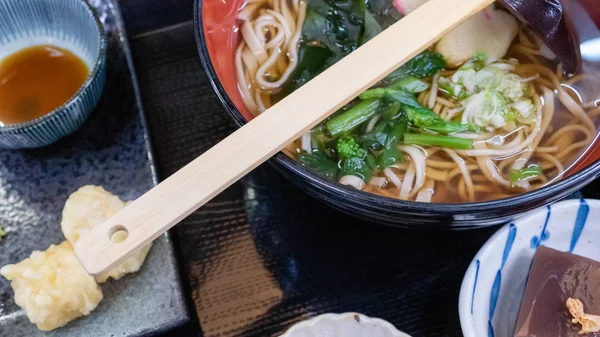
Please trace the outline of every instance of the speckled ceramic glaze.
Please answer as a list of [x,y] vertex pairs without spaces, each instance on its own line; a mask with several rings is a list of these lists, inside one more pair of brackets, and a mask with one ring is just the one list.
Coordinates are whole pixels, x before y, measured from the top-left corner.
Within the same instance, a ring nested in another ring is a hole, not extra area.
[[544,207],[531,214],[503,227],[486,242],[473,260],[466,273],[461,287],[459,303],[459,312],[462,330],[465,337],[512,337],[530,268],[537,248],[541,245],[562,251],[569,252],[595,260],[600,262],[600,223],[597,219],[600,215],[600,201],[588,199],[564,201],[551,206]]
[[[107,57],[107,86],[97,108],[79,130],[53,144],[41,149],[23,150],[0,150],[0,225],[9,232],[0,242],[0,266],[22,260],[34,250],[45,250],[48,246],[65,240],[60,228],[61,212],[67,197],[82,185],[100,185],[125,200],[135,199],[157,183],[142,110],[138,104],[139,94],[133,71],[131,58],[117,2],[110,0],[92,0],[91,4],[101,20],[107,33],[108,42]],[[55,331],[44,333],[29,322],[24,312],[14,303],[12,291],[7,280],[0,276],[0,336],[21,337],[80,337],[141,336],[166,330],[189,320],[181,288],[170,238],[165,235],[156,240],[141,270],[118,281],[111,280],[101,286],[105,298],[92,314]]]
[[381,319],[368,317],[364,315],[356,313],[344,313],[342,314],[326,314],[320,315],[306,321],[301,322],[295,325],[279,337],[411,337],[408,335],[399,331],[390,323]]
[[[589,151],[577,167],[568,177],[541,189],[508,198],[486,202],[451,204],[421,203],[388,198],[360,191],[323,178],[282,153],[278,154],[270,161],[276,169],[302,189],[333,207],[352,215],[368,220],[391,225],[421,229],[467,229],[504,223],[532,209],[560,200],[584,186],[600,175],[600,148],[594,146],[593,151]],[[203,1],[196,0],[195,23],[199,53],[206,71],[215,91],[226,111],[239,127],[244,125],[251,117],[244,105],[237,88],[234,61],[234,53],[239,36],[238,23],[235,16],[239,7],[243,4],[243,0]]]
[[88,4],[82,0],[0,0],[0,62],[5,57],[24,48],[42,44],[52,44],[71,51],[84,61],[91,72],[79,91],[64,104],[51,112],[37,119],[25,123],[0,127],[0,148],[33,148],[48,145],[73,132],[82,125],[99,101],[105,83],[106,71],[106,39],[102,25]]

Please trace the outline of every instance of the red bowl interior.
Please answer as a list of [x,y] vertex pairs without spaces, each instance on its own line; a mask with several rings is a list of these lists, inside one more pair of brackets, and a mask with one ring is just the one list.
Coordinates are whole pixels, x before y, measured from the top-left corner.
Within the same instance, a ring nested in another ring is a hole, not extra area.
[[[205,39],[209,56],[219,81],[225,90],[227,94],[238,110],[247,121],[251,120],[253,117],[246,108],[237,87],[237,82],[234,62],[235,52],[239,38],[239,22],[236,18],[237,11],[243,4],[245,0],[221,0],[219,1],[202,1],[202,20]],[[600,158],[600,147],[598,146],[598,137],[590,149],[586,152],[582,158],[566,175],[569,175],[576,173],[594,162]],[[593,4],[596,0],[579,0],[581,4],[590,8],[585,8],[597,22],[600,22],[600,7]]]
[[202,6],[202,20],[206,43],[211,62],[214,68],[220,82],[229,97],[247,121],[252,120],[252,116],[247,110],[237,87],[237,82],[234,62],[235,52],[239,38],[239,23],[236,17],[237,12],[244,2],[244,0],[224,0],[220,1],[203,1]]

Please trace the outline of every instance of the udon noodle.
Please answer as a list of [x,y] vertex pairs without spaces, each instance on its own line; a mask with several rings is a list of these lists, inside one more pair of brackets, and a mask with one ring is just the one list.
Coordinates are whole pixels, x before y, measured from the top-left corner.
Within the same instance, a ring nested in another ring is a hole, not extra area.
[[238,19],[242,21],[241,32],[243,39],[236,50],[235,61],[239,89],[246,106],[252,114],[256,115],[272,105],[270,96],[278,91],[288,79],[298,63],[298,44],[306,11],[306,3],[298,0],[252,0],[247,2],[237,15]]
[[[455,132],[450,136],[472,140],[473,148],[463,149],[405,144],[398,145],[406,159],[388,167],[375,170],[369,180],[355,175],[345,175],[335,178],[342,184],[387,197],[424,202],[457,202],[489,200],[506,197],[546,185],[563,176],[594,140],[597,134],[596,123],[600,111],[598,93],[600,89],[600,77],[597,73],[589,72],[566,78],[560,66],[548,59],[545,46],[524,28],[520,28],[518,35],[502,60],[493,60],[499,67],[509,71],[512,76],[526,87],[526,91],[536,109],[528,122],[519,123],[513,128],[485,128],[479,132],[465,131]],[[273,95],[279,92],[298,64],[298,48],[307,5],[299,0],[257,0],[247,2],[239,13],[242,40],[237,48],[235,59],[239,89],[248,110],[253,114],[258,114],[275,103]],[[440,79],[454,77],[457,69],[444,69],[432,76],[423,78],[429,88],[417,94],[417,100],[446,121],[457,120],[466,114],[460,101],[440,89]],[[284,150],[286,154],[295,157],[302,153],[309,153],[314,149],[311,142],[313,136],[310,132]],[[517,182],[511,181],[511,172],[523,169],[535,162],[541,171],[535,177]],[[364,124],[365,132],[371,132],[382,118],[377,114]]]

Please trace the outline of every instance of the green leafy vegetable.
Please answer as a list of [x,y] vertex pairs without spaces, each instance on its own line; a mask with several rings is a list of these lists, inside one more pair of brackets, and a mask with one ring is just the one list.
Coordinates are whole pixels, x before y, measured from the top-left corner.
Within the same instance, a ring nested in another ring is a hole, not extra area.
[[471,149],[473,141],[470,139],[448,136],[441,135],[427,134],[416,134],[408,133],[404,135],[404,143],[411,145],[434,146],[457,149]]
[[340,159],[357,158],[363,159],[367,153],[365,149],[361,148],[359,144],[356,141],[354,137],[349,136],[345,136],[338,139],[337,144],[337,151]]
[[334,141],[327,135],[327,131],[324,125],[320,124],[312,130],[311,137],[311,148],[320,151],[324,151],[328,148],[334,145]]
[[511,170],[509,176],[509,180],[511,184],[515,184],[521,181],[526,181],[532,179],[541,175],[542,171],[541,167],[537,165],[529,165],[531,166],[516,170]]
[[408,106],[403,106],[403,109],[406,113],[408,120],[415,126],[423,129],[429,131],[444,134],[449,134],[449,133],[465,131],[470,129],[468,125],[461,124],[459,123],[446,121],[441,118],[431,110],[424,108],[416,108]]
[[367,8],[371,1],[359,0],[307,0],[307,9],[306,16],[302,29],[302,38],[300,44],[298,57],[299,61],[297,66],[278,96],[283,97],[295,90],[378,34],[385,28],[398,19],[386,20],[383,24],[378,20],[388,18],[396,12],[390,2],[380,1],[376,3],[377,13],[371,13]]
[[364,24],[365,22],[364,34],[362,40],[361,39],[361,44],[363,44],[374,37],[380,33],[381,33],[382,29],[381,25],[377,22],[374,16],[367,9],[365,12]]
[[429,124],[440,119],[441,119],[436,113],[429,109],[423,108],[417,108],[409,106],[403,106],[403,109],[411,123],[418,127],[424,127]]
[[385,94],[386,97],[397,100],[404,105],[416,108],[422,108],[422,105],[418,101],[415,95],[407,90],[401,89],[386,89]]
[[407,76],[394,82],[388,85],[386,89],[391,89],[396,90],[401,89],[406,90],[412,93],[418,93],[426,90],[429,88],[429,84],[413,76]]
[[339,168],[336,162],[327,157],[324,153],[320,152],[315,152],[311,153],[305,153],[298,156],[297,160],[301,163],[310,168],[316,171],[321,175],[329,179],[336,180],[339,172]]
[[392,146],[385,149],[380,153],[379,157],[379,167],[383,169],[391,166],[399,162],[403,161],[404,157],[403,153],[399,150],[397,146]]
[[365,91],[358,96],[362,100],[377,99],[381,99],[385,96],[387,92],[387,88],[373,88],[375,89],[370,89]]
[[408,127],[408,124],[404,114],[400,113],[392,120],[384,121],[379,124],[370,132],[359,137],[358,141],[364,148],[372,148],[377,151],[390,148],[397,144],[402,138]]
[[301,44],[298,51],[298,56],[299,62],[291,76],[282,89],[282,91],[275,96],[278,101],[309,81],[318,74],[325,70],[328,65],[328,60],[332,58],[334,54],[327,48],[319,44],[309,45]]
[[306,14],[302,29],[302,37],[310,41],[319,42],[312,45],[320,45],[323,47],[328,49],[333,52],[337,48],[336,44],[335,34],[327,34],[333,31],[332,23],[319,11],[319,8],[307,7]]
[[412,76],[409,76],[392,83],[388,86],[384,88],[375,88],[367,90],[360,94],[359,98],[364,100],[369,99],[380,99],[386,96],[392,97],[401,102],[413,106],[420,106],[414,94],[425,90],[430,86],[425,82],[420,80]]
[[[401,143],[466,149],[472,146],[472,140],[446,136],[450,133],[467,130],[470,126],[444,120],[431,110],[422,106],[415,95],[428,89],[431,85],[421,78],[432,76],[447,66],[441,54],[427,51],[419,55],[395,71],[376,87],[361,93],[360,98],[346,105],[329,119],[312,130],[311,145],[313,152],[298,155],[299,162],[329,179],[336,180],[345,175],[357,176],[368,182],[376,171],[389,167],[404,160],[404,154],[398,149]],[[283,97],[304,84],[379,33],[401,17],[390,0],[307,0],[308,7],[298,54],[298,65],[283,88],[277,95]],[[444,87],[440,84],[441,91],[451,90],[459,97],[465,98],[466,86],[448,81],[450,86]],[[430,131],[437,134],[408,134],[409,127]],[[371,129],[367,129],[367,122],[378,116],[378,121]]]
[[1,228],[0,226],[0,239],[3,239],[1,238],[7,235],[7,233],[2,226]]
[[446,66],[446,62],[441,54],[427,51],[420,54],[396,70],[386,77],[386,80],[392,82],[410,75],[420,78],[432,76],[441,70]]
[[478,131],[474,128],[472,128],[468,125],[455,122],[450,122],[443,120],[441,118],[430,122],[421,127],[423,130],[437,133],[442,134],[448,134],[470,130],[471,131]]
[[401,103],[397,101],[394,101],[390,102],[386,102],[385,106],[382,108],[381,115],[385,121],[391,121],[399,117],[402,112],[400,109],[401,109]]
[[371,170],[375,170],[378,168],[377,157],[375,157],[372,153],[368,153],[365,159],[366,164],[368,165]]
[[417,99],[415,95],[409,91],[401,88],[396,89],[380,88],[376,88],[367,90],[360,95],[359,98],[364,100],[371,99],[381,99],[386,98],[390,101],[396,101],[400,102],[404,106],[408,106],[410,107],[424,109]]
[[385,145],[386,148],[390,148],[393,144],[391,143],[396,143],[404,138],[404,134],[405,134],[408,128],[408,121],[406,116],[402,115],[401,117],[396,119],[390,123],[387,133],[388,137],[387,143]]
[[396,118],[388,122],[386,122],[384,130],[362,136],[365,138],[373,137],[376,141],[374,148],[377,150],[381,150],[378,155],[377,167],[382,169],[393,165],[404,160],[403,153],[398,149],[398,145],[404,138],[408,125],[407,121],[404,115],[402,114]]
[[362,178],[366,183],[370,180],[372,176],[372,171],[368,164],[364,160],[354,157],[356,158],[350,158],[343,161],[342,163],[340,176],[353,175]]
[[362,146],[366,148],[372,148],[376,150],[379,150],[385,147],[387,143],[388,136],[389,135],[382,131],[376,131],[378,132],[373,132],[363,135],[359,137],[359,141]]
[[381,101],[372,99],[373,100],[364,100],[350,109],[334,117],[326,122],[326,127],[329,133],[332,137],[336,137],[351,131],[374,116],[378,111],[378,110],[381,105]]

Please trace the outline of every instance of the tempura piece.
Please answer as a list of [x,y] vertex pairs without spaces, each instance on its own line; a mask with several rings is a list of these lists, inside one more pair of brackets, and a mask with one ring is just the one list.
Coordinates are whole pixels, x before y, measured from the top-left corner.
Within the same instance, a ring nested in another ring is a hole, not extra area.
[[577,299],[570,298],[566,300],[566,305],[571,315],[573,316],[572,323],[581,324],[582,328],[579,332],[580,335],[584,334],[600,332],[600,316],[593,315],[584,313],[583,303]]
[[101,290],[92,276],[88,275],[75,257],[73,249],[69,242],[65,241],[58,245],[52,245],[45,251],[35,251],[26,259],[16,264],[3,266],[0,270],[0,274],[10,281],[15,294],[15,303],[24,309],[30,321],[35,324],[40,330],[49,331],[63,326],[74,319],[88,314],[95,309],[103,297]]
[[[63,211],[61,225],[63,233],[69,242],[73,245],[83,236],[90,232],[92,228],[103,223],[126,206],[126,203],[100,186],[94,186],[88,185],[82,187],[71,195],[66,202]],[[126,261],[108,272],[95,278],[99,283],[103,283],[110,277],[117,280],[129,273],[137,272],[141,267],[151,247],[151,242]]]

